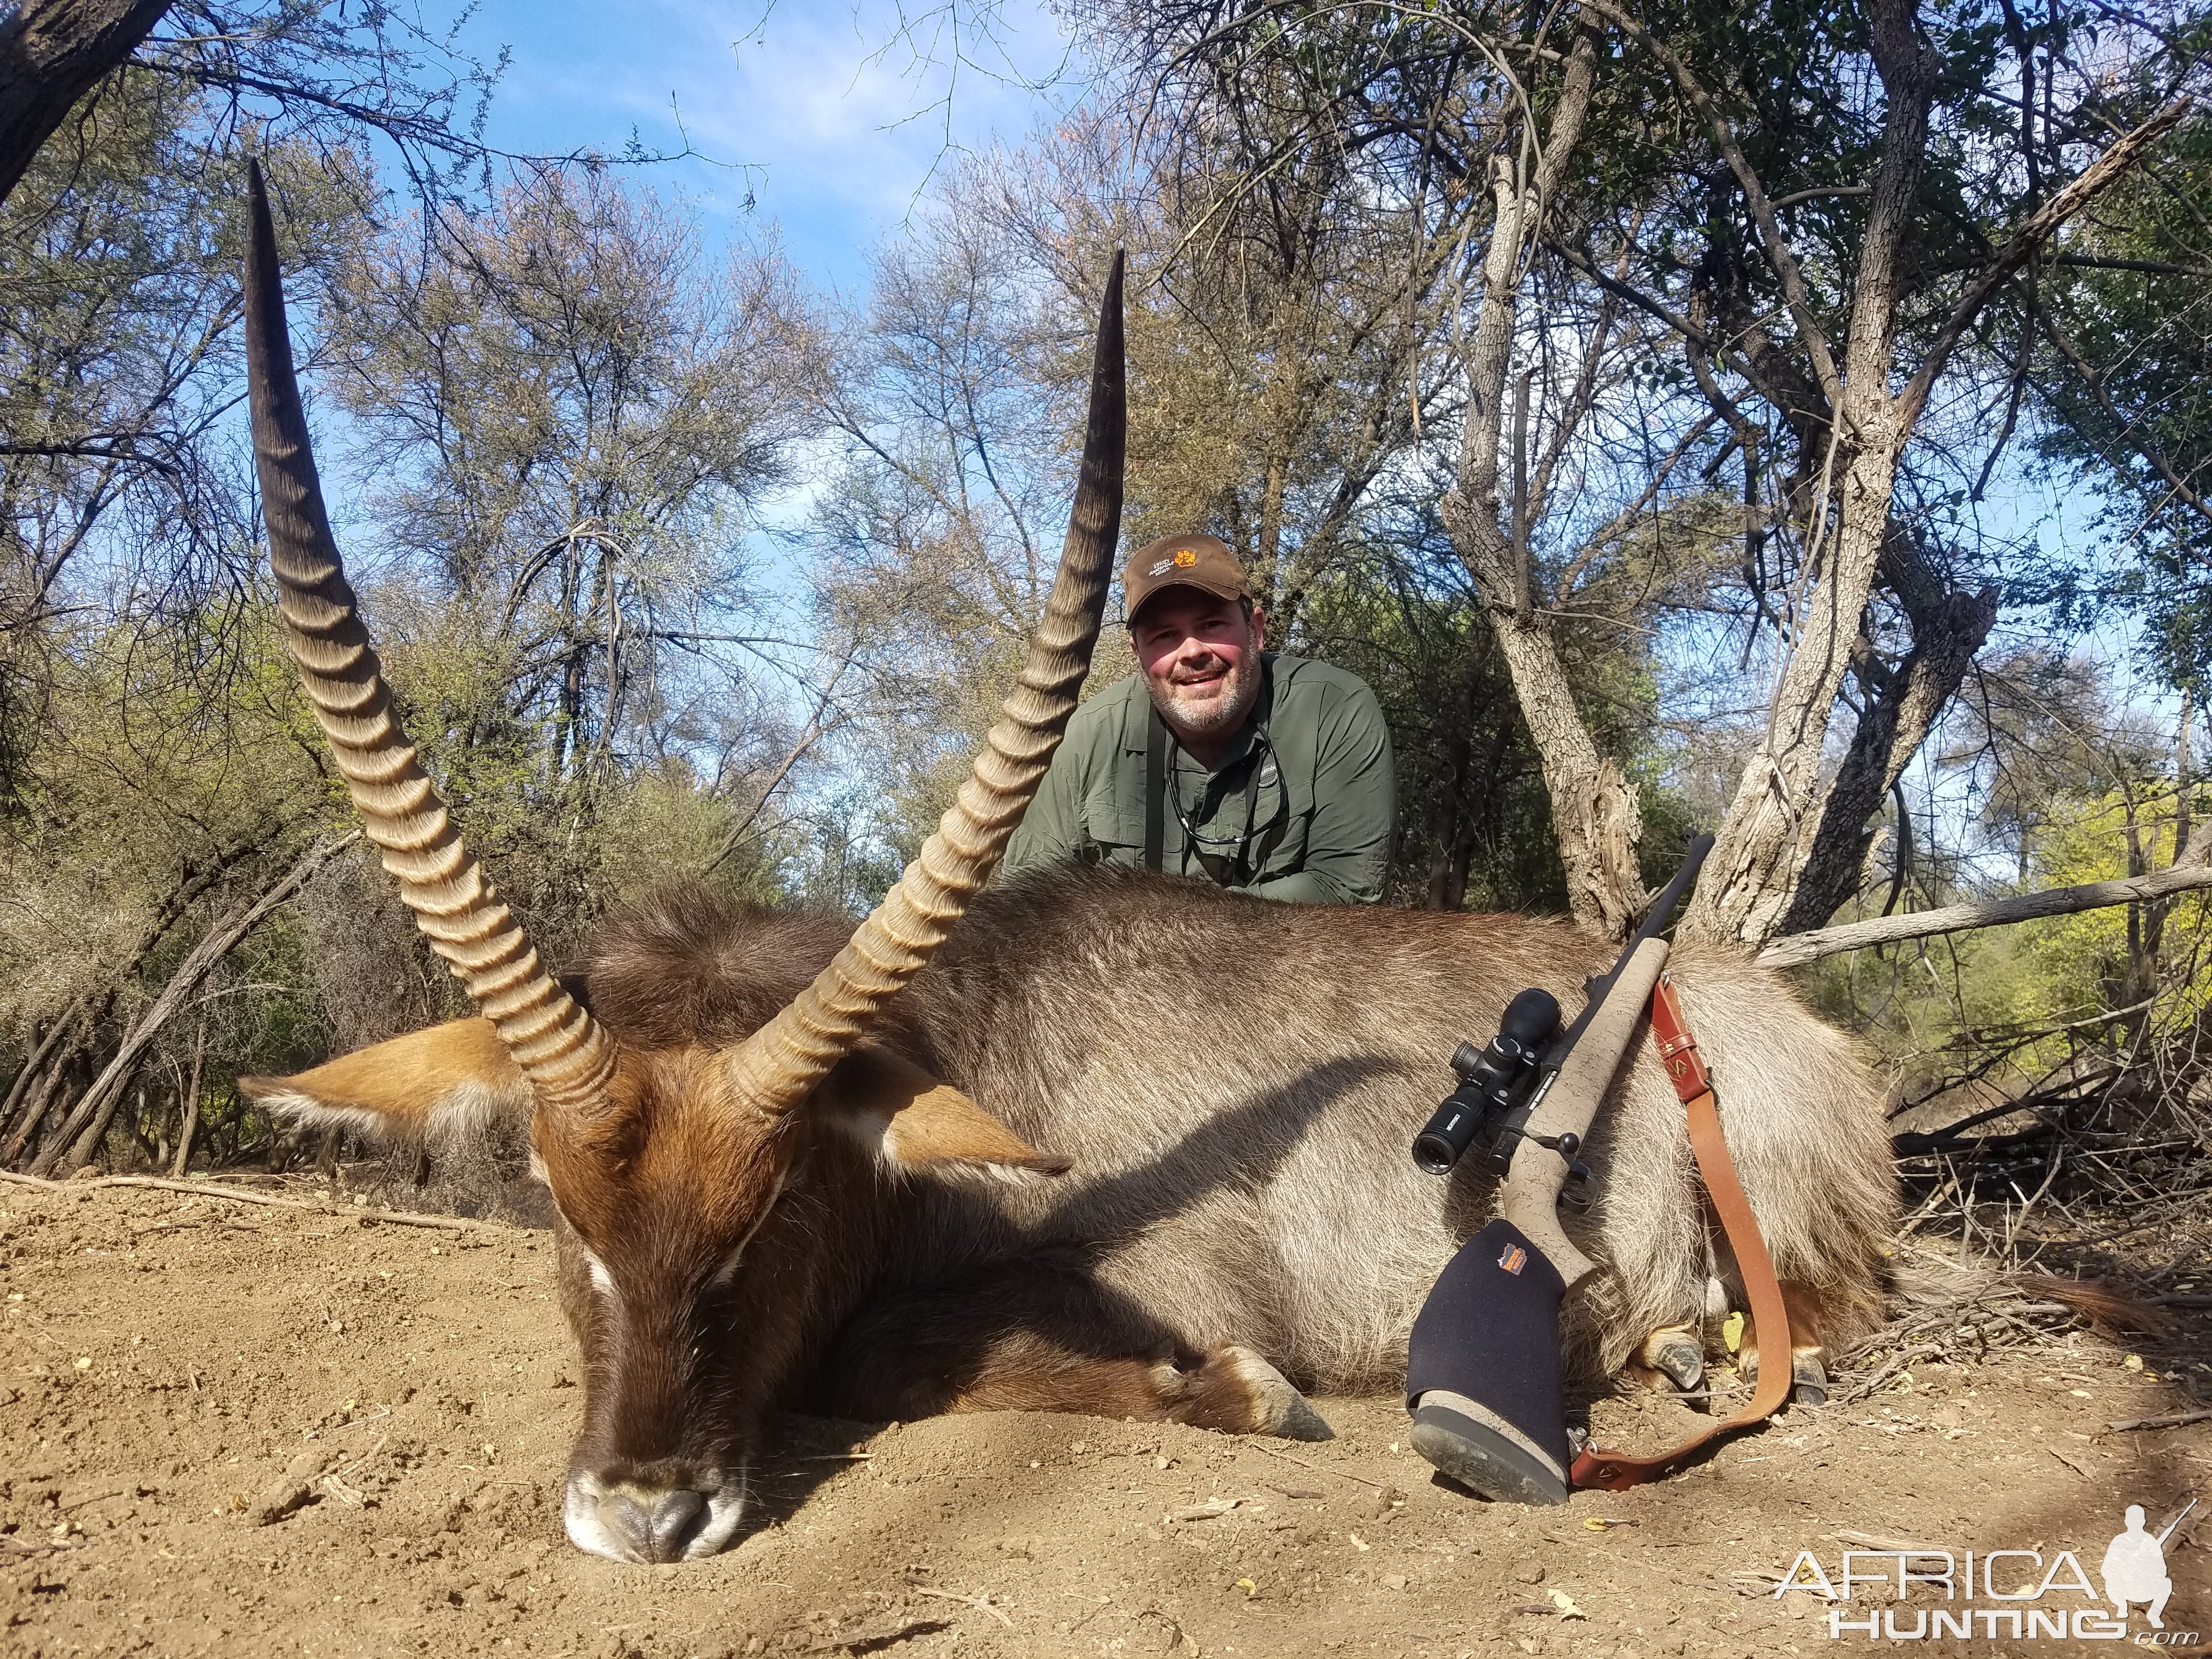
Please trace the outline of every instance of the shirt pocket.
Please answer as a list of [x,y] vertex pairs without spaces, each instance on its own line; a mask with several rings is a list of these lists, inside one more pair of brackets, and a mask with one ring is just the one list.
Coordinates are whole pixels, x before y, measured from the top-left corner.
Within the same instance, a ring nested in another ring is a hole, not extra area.
[[1099,861],[1118,864],[1141,865],[1145,844],[1145,817],[1142,782],[1142,763],[1140,757],[1118,775],[1097,780],[1082,804],[1085,829]]

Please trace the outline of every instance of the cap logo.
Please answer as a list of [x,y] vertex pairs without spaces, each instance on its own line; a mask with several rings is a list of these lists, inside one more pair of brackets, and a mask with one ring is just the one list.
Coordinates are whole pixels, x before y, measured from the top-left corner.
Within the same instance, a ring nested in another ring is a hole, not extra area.
[[1527,1261],[1527,1254],[1519,1245],[1509,1243],[1498,1260],[1498,1266],[1508,1273],[1517,1276],[1522,1271]]
[[1176,551],[1173,556],[1173,563],[1176,568],[1188,568],[1195,565],[1199,556],[1195,550],[1183,549]]
[[1169,560],[1162,560],[1155,562],[1149,569],[1147,574],[1152,577],[1158,577],[1167,574],[1173,566],[1173,562]]

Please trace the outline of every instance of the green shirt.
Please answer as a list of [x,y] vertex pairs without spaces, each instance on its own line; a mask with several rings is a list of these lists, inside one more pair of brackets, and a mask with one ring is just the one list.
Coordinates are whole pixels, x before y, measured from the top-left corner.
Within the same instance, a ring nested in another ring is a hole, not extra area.
[[[1236,890],[1272,899],[1312,902],[1379,902],[1394,834],[1395,779],[1388,730],[1372,690],[1356,676],[1320,661],[1267,653],[1265,680],[1252,716],[1213,769],[1206,769],[1171,743],[1172,779],[1163,816],[1164,870],[1206,878],[1202,851],[1212,853]],[[1140,675],[1132,675],[1078,708],[1036,798],[1012,839],[1002,868],[1009,874],[1071,859],[1141,866],[1145,849],[1145,769],[1152,702]]]

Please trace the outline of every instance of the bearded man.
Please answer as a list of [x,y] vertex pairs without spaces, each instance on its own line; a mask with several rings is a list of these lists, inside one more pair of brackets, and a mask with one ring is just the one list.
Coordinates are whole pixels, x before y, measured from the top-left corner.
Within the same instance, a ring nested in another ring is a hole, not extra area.
[[1310,902],[1379,902],[1394,833],[1395,778],[1388,731],[1372,690],[1357,677],[1323,662],[1263,650],[1265,617],[1230,548],[1211,535],[1184,535],[1154,541],[1134,554],[1124,572],[1125,614],[1139,672],[1087,701],[1074,714],[1042,788],[1012,839],[1003,866],[1009,874],[1069,859],[1136,866],[1200,878],[1268,899]]

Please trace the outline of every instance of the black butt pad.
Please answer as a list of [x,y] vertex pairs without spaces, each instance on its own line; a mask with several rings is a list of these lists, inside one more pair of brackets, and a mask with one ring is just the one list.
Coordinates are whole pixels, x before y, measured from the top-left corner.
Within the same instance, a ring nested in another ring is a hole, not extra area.
[[1496,1502],[1553,1506],[1566,1502],[1571,1491],[1556,1469],[1498,1431],[1440,1402],[1432,1394],[1414,1408],[1410,1441],[1414,1449],[1443,1474],[1463,1486]]

